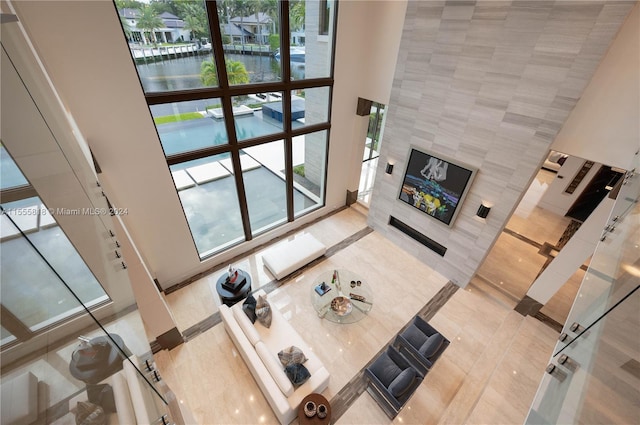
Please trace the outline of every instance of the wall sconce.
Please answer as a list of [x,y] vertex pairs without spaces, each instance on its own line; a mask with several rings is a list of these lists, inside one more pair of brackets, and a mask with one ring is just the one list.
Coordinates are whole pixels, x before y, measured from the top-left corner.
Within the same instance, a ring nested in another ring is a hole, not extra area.
[[483,219],[485,219],[488,215],[489,211],[490,213],[491,207],[486,205],[485,205],[484,201],[480,206],[476,214],[479,217]]
[[392,163],[388,162],[387,162],[385,171],[387,175],[388,174],[391,175],[393,171],[394,165]]

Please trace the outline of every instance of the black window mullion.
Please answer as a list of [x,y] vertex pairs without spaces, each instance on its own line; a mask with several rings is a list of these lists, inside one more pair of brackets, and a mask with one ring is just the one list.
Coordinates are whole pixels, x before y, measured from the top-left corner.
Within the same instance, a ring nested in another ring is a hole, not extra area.
[[146,93],[145,95],[148,105],[195,100],[200,100],[215,97],[217,98],[223,95],[238,96],[258,93],[282,91],[284,85],[289,86],[292,91],[313,88],[324,87],[333,85],[333,79],[329,78],[315,78],[306,80],[296,80],[288,82],[274,82],[245,84],[230,86],[224,88],[218,87],[212,87],[184,90]]
[[286,188],[287,218],[289,222],[294,221],[294,198],[293,175],[293,143],[291,134],[292,130],[291,115],[292,117],[291,96],[291,89],[286,88],[283,93],[283,118],[286,136],[284,145],[285,149],[285,166]]
[[[223,117],[228,138],[228,144],[207,147],[192,151],[177,153],[166,158],[169,166],[221,154],[230,154],[239,205],[246,241],[253,239],[246,192],[241,164],[241,150],[246,148],[280,140],[284,140],[287,218],[289,222],[294,221],[293,144],[293,137],[325,130],[329,135],[333,79],[333,72],[335,53],[335,36],[333,41],[331,72],[329,77],[306,79],[291,81],[290,45],[291,40],[290,17],[290,2],[285,0],[278,2],[280,18],[280,61],[282,81],[229,85],[221,28],[216,2],[212,0],[205,0],[205,6],[208,19],[214,60],[218,78],[218,86],[185,90],[145,93],[148,105],[163,104],[212,98],[219,98],[222,105]],[[283,132],[265,135],[241,141],[238,140],[233,112],[233,97],[268,92],[282,92]],[[329,115],[326,122],[307,125],[294,130],[291,120],[292,114],[291,94],[299,90],[318,88],[329,88]],[[326,185],[322,196],[326,197]],[[328,139],[326,152],[328,156]],[[333,31],[335,32],[335,19]]]
[[186,90],[174,91],[158,92],[146,93],[145,96],[148,105],[152,105],[186,101],[199,100],[222,97],[222,93],[221,89],[216,87],[217,88],[202,88]]
[[309,88],[316,88],[328,86],[332,87],[334,82],[332,78],[313,78],[315,79],[296,80],[290,81],[289,85],[292,91],[295,90],[303,90]]
[[289,16],[289,1],[283,1],[285,0],[279,2],[280,9],[280,58],[282,77],[284,83],[290,82],[290,39]]
[[294,221],[294,198],[293,175],[293,145],[291,133],[292,129],[291,118],[291,76],[290,53],[290,41],[289,14],[290,8],[289,1],[282,1],[280,4],[280,20],[281,62],[281,67],[282,77],[284,85],[282,101],[284,130],[287,135],[284,140],[286,194],[287,216],[287,221],[290,222]]
[[214,51],[214,58],[216,65],[225,125],[228,137],[228,146],[233,166],[234,175],[245,239],[248,241],[252,239],[252,235],[248,207],[241,166],[237,135],[235,129],[232,100],[233,92],[230,87],[226,70],[226,63],[217,9],[215,1],[207,1],[206,6],[209,18],[210,32],[212,39],[212,47]]
[[171,155],[166,157],[168,165],[174,165],[199,159],[220,154],[229,152],[229,146],[225,144],[226,145],[217,145],[191,151],[183,152]]
[[224,89],[229,87],[227,75],[226,71],[224,51],[220,29],[218,14],[215,1],[207,1],[205,3],[208,16],[211,38],[212,36],[212,47],[214,54],[214,60],[216,65],[218,80],[218,84],[221,89]]
[[245,233],[245,239],[248,241],[253,238],[249,215],[248,206],[241,165],[239,151],[237,144],[231,147],[231,157],[234,171],[234,175],[238,197],[244,233]]
[[0,307],[0,318],[3,327],[11,333],[17,340],[22,341],[26,341],[32,337],[33,333],[25,324],[12,313],[2,304]]
[[32,197],[38,196],[38,195],[34,188],[30,185],[24,185],[22,186],[14,187],[0,190],[0,202],[4,203],[16,201]]
[[320,131],[329,129],[331,126],[329,122],[324,122],[326,123],[321,123],[308,125],[292,130],[292,137],[294,137],[305,134],[312,133]]

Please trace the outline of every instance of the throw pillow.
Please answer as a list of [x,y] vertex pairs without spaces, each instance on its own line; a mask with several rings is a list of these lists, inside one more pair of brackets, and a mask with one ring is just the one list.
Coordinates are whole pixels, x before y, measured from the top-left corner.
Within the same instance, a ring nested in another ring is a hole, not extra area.
[[258,321],[264,326],[268,328],[270,327],[272,319],[272,314],[270,305],[266,299],[266,296],[260,295],[258,299],[255,311]]
[[292,363],[299,363],[301,364],[308,360],[307,359],[302,350],[295,346],[291,346],[284,349],[278,353],[278,357],[284,367]]
[[75,417],[76,425],[107,425],[107,417],[102,407],[93,403],[87,402],[77,402],[77,411]]
[[420,354],[427,358],[429,358],[435,354],[440,348],[444,341],[444,337],[441,334],[437,333],[428,338],[424,343],[419,349]]
[[249,295],[245,301],[243,302],[242,309],[245,313],[252,323],[255,323],[257,317],[255,312],[256,308],[256,303],[257,303],[253,295]]
[[412,346],[416,348],[416,349],[420,347],[426,342],[428,337],[422,332],[419,328],[412,324],[401,334]]
[[413,383],[416,377],[416,371],[412,368],[406,368],[392,381],[388,388],[389,392],[395,397],[398,398],[407,392]]
[[307,368],[303,365],[299,363],[293,363],[285,366],[285,372],[287,376],[293,385],[297,387],[303,384],[309,379],[311,375]]
[[116,409],[113,391],[112,387],[108,384],[99,384],[93,385],[89,384],[86,388],[87,393],[89,402],[96,404],[100,406],[104,409],[105,413],[115,413]]

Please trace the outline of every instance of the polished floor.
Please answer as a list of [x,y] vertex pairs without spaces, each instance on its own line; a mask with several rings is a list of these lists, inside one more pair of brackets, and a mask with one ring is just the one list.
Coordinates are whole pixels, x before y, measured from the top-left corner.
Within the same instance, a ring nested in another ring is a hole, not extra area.
[[[535,178],[496,242],[477,272],[477,277],[501,291],[516,304],[522,299],[539,274],[552,258],[542,249],[545,244],[555,247],[572,219],[555,214],[538,206],[538,202],[554,178],[556,174],[542,168]],[[578,269],[572,276],[541,310],[543,314],[559,324],[564,324],[584,276],[584,270]]]
[[[360,394],[334,423],[347,424],[516,423],[523,423],[559,333],[533,318],[521,316],[513,310],[513,300],[501,291],[479,279],[475,279],[463,290],[458,290],[435,314],[430,322],[452,342],[405,408],[392,423],[367,392]],[[323,393],[330,401],[447,282],[445,278],[375,232],[371,232],[352,243],[344,245],[333,254],[269,293],[270,303],[280,310],[323,362],[331,374],[330,385]],[[154,356],[163,377],[199,424],[232,424],[277,423],[275,417],[222,325],[218,324],[173,350],[159,352]],[[358,274],[374,291],[374,307],[366,318],[354,324],[338,324],[319,318],[312,306],[310,296],[315,277],[324,271],[339,268],[349,269]],[[220,303],[215,291],[215,282],[221,270],[165,297],[181,331],[201,322],[216,312]],[[366,209],[352,207],[339,212],[304,229],[329,247],[336,246],[366,227]],[[234,264],[252,273],[254,289],[274,280],[262,263],[259,251]]]

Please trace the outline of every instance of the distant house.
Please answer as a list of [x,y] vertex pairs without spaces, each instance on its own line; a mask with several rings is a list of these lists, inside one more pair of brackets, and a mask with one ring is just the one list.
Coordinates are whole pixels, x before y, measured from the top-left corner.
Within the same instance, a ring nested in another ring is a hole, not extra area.
[[[167,43],[190,40],[191,36],[190,31],[185,28],[184,20],[168,12],[164,12],[158,16],[163,20],[163,27],[155,29],[155,39],[161,42]],[[123,8],[118,10],[120,17],[125,21],[128,26],[128,33],[129,41],[138,43],[147,44],[154,38],[150,36],[149,31],[137,29],[137,23],[140,17],[141,13],[139,9]]]
[[222,34],[229,36],[232,44],[243,44],[243,36],[244,38],[244,43],[254,43],[254,35],[247,30],[243,30],[240,26],[232,23],[221,25],[222,30]]
[[[230,30],[233,28],[226,28],[230,25],[233,25],[242,31],[238,35],[241,43],[244,36],[244,43],[249,43],[268,44],[270,35],[274,29],[274,22],[270,16],[264,13],[260,12],[258,13],[243,17],[234,17],[229,20],[229,25],[222,26],[224,30],[228,29]],[[230,33],[227,33],[227,35],[234,36]]]

